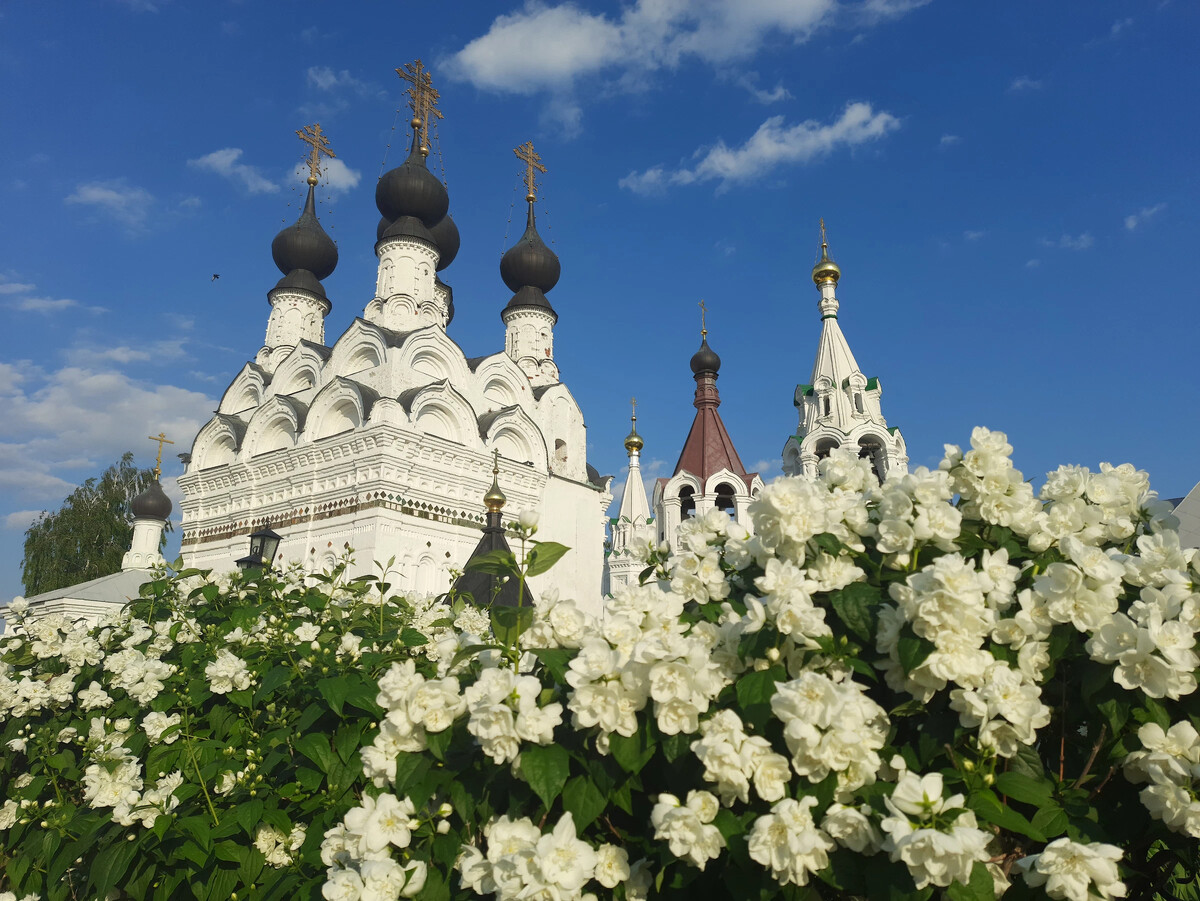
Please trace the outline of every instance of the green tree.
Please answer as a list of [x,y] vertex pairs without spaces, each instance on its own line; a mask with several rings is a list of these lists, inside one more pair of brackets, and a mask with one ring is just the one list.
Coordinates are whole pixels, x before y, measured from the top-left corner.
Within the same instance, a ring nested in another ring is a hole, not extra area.
[[71,493],[55,513],[43,512],[25,534],[22,580],[26,594],[31,596],[93,579],[116,572],[120,569],[123,555],[128,550],[133,530],[130,502],[155,479],[153,467],[139,468],[133,463],[133,452],[125,452],[119,461],[110,466],[98,477],[89,478]]

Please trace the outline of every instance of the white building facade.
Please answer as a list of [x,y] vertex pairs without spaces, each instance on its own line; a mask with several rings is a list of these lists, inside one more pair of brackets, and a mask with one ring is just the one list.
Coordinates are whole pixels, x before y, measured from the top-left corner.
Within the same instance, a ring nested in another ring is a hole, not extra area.
[[310,571],[328,567],[351,547],[357,573],[378,572],[375,562],[393,561],[391,583],[408,592],[442,593],[478,543],[485,516],[480,501],[492,480],[493,450],[499,450],[500,479],[513,515],[528,507],[542,514],[538,538],[560,542],[572,549],[553,570],[531,581],[537,592],[554,589],[598,613],[608,484],[587,463],[584,417],[554,364],[552,335],[557,316],[545,295],[559,279],[559,261],[537,235],[531,196],[526,232],[500,265],[513,296],[503,313],[506,350],[469,359],[445,331],[454,317],[453,292],[438,277],[458,252],[458,233],[450,216],[445,188],[429,171],[417,128],[409,159],[381,177],[375,197],[380,213],[376,291],[363,312],[330,347],[324,343],[324,321],[332,307],[320,283],[336,266],[337,251],[316,220],[312,178],[304,214],[272,243],[273,256],[284,277],[267,295],[272,307],[264,346],[228,387],[214,416],[198,433],[182,478],[182,551],[188,565],[229,569],[246,551],[248,533],[267,524],[283,537],[275,565],[297,563]]
[[867,378],[860,369],[839,324],[836,288],[842,271],[829,256],[822,223],[821,258],[813,268],[812,277],[820,295],[818,303],[822,328],[810,381],[796,387],[794,397],[799,419],[797,433],[787,440],[782,453],[783,473],[816,477],[819,461],[837,447],[853,447],[860,456],[869,458],[876,475],[882,481],[890,471],[907,472],[908,457],[903,437],[898,428],[889,428],[881,410],[882,387],[878,378]]

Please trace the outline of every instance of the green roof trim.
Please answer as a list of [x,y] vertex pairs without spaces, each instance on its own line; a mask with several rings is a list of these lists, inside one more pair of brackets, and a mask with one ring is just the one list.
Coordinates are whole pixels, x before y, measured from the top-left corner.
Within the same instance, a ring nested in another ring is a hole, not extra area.
[[879,382],[877,377],[872,377],[867,380],[866,385],[866,390],[879,390]]

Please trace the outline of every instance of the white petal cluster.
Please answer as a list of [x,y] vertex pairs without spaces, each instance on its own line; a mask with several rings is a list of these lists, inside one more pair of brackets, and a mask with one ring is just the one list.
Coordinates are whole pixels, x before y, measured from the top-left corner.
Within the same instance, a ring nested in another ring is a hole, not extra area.
[[387,711],[371,746],[363,748],[361,752],[365,774],[379,787],[383,787],[395,779],[397,757],[400,753],[421,751],[427,747],[426,734],[441,732],[451,727],[456,719],[466,712],[466,702],[460,693],[458,680],[453,676],[429,681],[416,670],[416,663],[411,659],[395,664],[380,679],[376,702]]
[[287,834],[267,824],[261,824],[256,831],[255,846],[263,855],[268,865],[277,868],[287,867],[292,861],[294,853],[300,849],[306,837],[306,829],[297,824]]
[[1064,837],[1049,843],[1041,854],[1031,855],[1018,862],[1027,884],[1034,887],[1044,886],[1047,897],[1072,901],[1089,901],[1096,898],[1104,899],[1123,898],[1127,895],[1126,887],[1120,879],[1116,862],[1122,858],[1121,849],[1107,843],[1078,843]]
[[1140,799],[1152,816],[1163,821],[1171,829],[1200,839],[1200,734],[1189,721],[1180,721],[1166,730],[1156,723],[1148,723],[1140,727],[1137,735],[1144,749],[1132,752],[1124,761],[1124,772],[1127,779],[1136,784],[1150,783],[1140,793]]
[[205,667],[205,673],[209,680],[209,689],[216,694],[223,694],[236,690],[244,690],[250,687],[253,679],[246,663],[227,649],[221,649],[216,659]]
[[478,740],[483,752],[497,764],[509,763],[519,755],[521,742],[526,741],[541,745],[553,743],[553,729],[562,722],[562,705],[556,702],[539,707],[538,702],[542,689],[541,681],[534,676],[518,674],[507,668],[489,667],[482,671],[477,681],[465,689],[463,694],[468,716],[467,730]]
[[[964,454],[958,446],[945,445],[946,454],[939,468],[949,474],[951,491],[961,497],[959,508],[964,516],[1012,529],[1017,535],[1030,536],[1037,530],[1038,516],[1042,511],[1042,505],[1034,495],[1031,487],[1020,471],[1015,469],[1010,458],[1013,449],[1004,433],[977,426],[971,434],[971,449]],[[1050,544],[1047,536],[1045,547]]]
[[[411,800],[384,793],[375,798],[365,795],[360,806],[350,809],[342,822],[325,833],[321,848],[322,861],[328,868],[322,896],[329,901],[394,901],[401,897],[413,897],[423,888],[427,878],[427,865],[422,861],[413,859],[408,851],[417,822],[413,818],[416,810]],[[401,860],[393,859],[393,848],[400,852]]]
[[905,862],[919,890],[929,885],[947,886],[956,881],[967,885],[975,862],[988,860],[987,845],[992,835],[978,829],[974,814],[966,809],[964,796],[959,794],[943,799],[943,781],[940,772],[921,776],[905,772],[885,802],[892,815],[883,819],[879,825],[885,834],[882,850],[889,852],[892,860]]
[[1115,613],[1093,631],[1085,647],[1094,660],[1115,664],[1113,678],[1116,683],[1129,690],[1140,691],[1151,697],[1176,699],[1194,693],[1197,687],[1196,673],[1200,660],[1195,651],[1196,633],[1200,626],[1200,594],[1193,593],[1188,585],[1173,583],[1162,588],[1146,587],[1141,590],[1139,600],[1129,607],[1128,613]]
[[806,885],[811,875],[828,866],[828,852],[836,847],[830,836],[814,824],[811,810],[817,803],[815,798],[807,797],[800,800],[786,798],[773,805],[770,813],[757,819],[746,842],[751,859],[770,869],[772,874],[780,884]]
[[677,797],[666,793],[659,794],[651,815],[651,822],[655,829],[654,837],[666,841],[672,854],[703,871],[709,861],[718,857],[725,846],[725,841],[719,830],[712,823],[719,809],[717,798],[707,791],[692,790],[688,795],[685,804]]
[[786,793],[791,774],[787,758],[773,751],[769,742],[761,736],[751,736],[746,733],[742,721],[734,711],[726,709],[719,711],[700,725],[701,738],[691,743],[691,750],[705,767],[703,778],[707,781],[716,783],[717,791],[724,806],[731,806],[736,798],[745,804],[749,799],[749,791],[752,783],[758,796],[768,802],[779,801]]
[[881,762],[878,752],[886,743],[888,728],[886,712],[866,695],[859,684],[849,680],[838,681],[823,673],[809,671],[788,682],[780,683],[771,699],[771,709],[784,726],[784,734],[796,773],[815,783],[823,780],[832,772],[837,774],[839,792],[845,794],[874,782]]
[[630,877],[627,855],[623,850],[610,845],[603,846],[599,852],[577,837],[572,814],[568,810],[549,833],[543,834],[528,818],[512,819],[502,815],[484,827],[486,853],[473,845],[464,845],[456,864],[463,885],[477,894],[494,896],[500,901],[515,901],[519,899],[551,899],[565,901],[584,898],[587,883],[593,879],[610,889]]

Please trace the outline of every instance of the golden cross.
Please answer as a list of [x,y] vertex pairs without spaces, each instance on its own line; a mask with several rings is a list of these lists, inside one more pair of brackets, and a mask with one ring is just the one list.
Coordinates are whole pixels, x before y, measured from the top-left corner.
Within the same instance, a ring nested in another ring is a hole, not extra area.
[[494,449],[494,465],[493,472],[494,476],[498,476],[499,472],[499,459],[500,455],[498,449]]
[[319,122],[295,132],[297,136],[311,148],[307,162],[310,169],[309,183],[315,185],[321,172],[320,163],[321,153],[332,159],[336,157],[335,153],[329,149],[327,137],[323,133]]
[[825,224],[823,218],[820,218],[819,222],[820,224],[821,240],[821,244],[822,248],[827,248],[827,242]]
[[547,170],[540,157],[536,152],[531,141],[528,141],[514,150],[514,154],[526,164],[526,171],[524,179],[527,190],[527,200],[531,202],[536,199],[536,171],[545,174]]
[[631,419],[636,422],[636,408],[637,404],[635,396],[634,398],[631,398],[632,414]]
[[401,79],[409,82],[411,86],[407,90],[409,97],[409,105],[413,112],[412,126],[414,130],[423,129],[424,137],[421,147],[425,150],[428,139],[428,127],[430,117],[443,120],[443,116],[436,106],[441,94],[432,86],[432,78],[429,72],[425,69],[421,60],[417,59],[412,63],[406,63],[403,68],[396,68],[396,72]]
[[706,338],[707,333],[705,316],[707,308],[703,299],[700,299],[699,305],[702,315],[702,338]]
[[166,438],[165,433],[160,431],[159,435],[155,436],[149,436],[147,440],[156,441],[158,445],[156,464],[154,472],[157,481],[161,474],[161,467],[163,444],[174,444],[175,442]]

